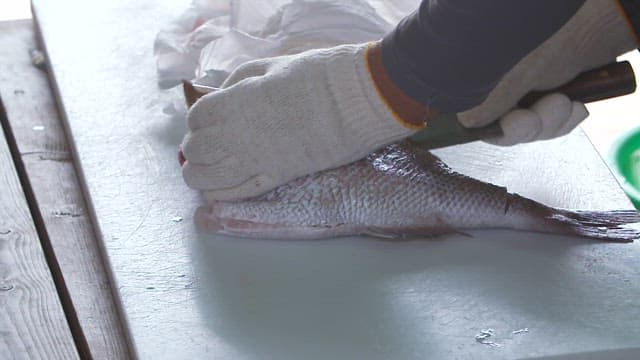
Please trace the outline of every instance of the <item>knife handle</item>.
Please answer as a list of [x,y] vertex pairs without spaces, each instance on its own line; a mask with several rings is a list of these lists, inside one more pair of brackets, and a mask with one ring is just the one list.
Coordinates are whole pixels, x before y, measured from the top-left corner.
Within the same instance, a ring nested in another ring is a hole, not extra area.
[[[635,75],[632,67],[628,61],[614,62],[599,68],[584,72],[565,85],[549,90],[531,92],[523,97],[518,104],[519,107],[527,108],[544,96],[552,93],[559,92],[568,96],[571,100],[586,103],[617,97],[633,93],[636,89]],[[498,121],[486,126],[477,128],[469,128],[468,130],[479,139],[492,138],[503,136],[503,132]]]

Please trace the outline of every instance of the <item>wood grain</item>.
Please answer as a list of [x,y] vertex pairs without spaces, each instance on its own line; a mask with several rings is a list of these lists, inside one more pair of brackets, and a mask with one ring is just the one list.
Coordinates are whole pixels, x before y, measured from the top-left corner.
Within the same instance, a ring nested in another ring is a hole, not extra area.
[[[4,359],[73,359],[78,358],[73,338],[68,325],[31,216],[3,131],[0,128],[0,216],[0,357]],[[0,118],[5,117],[0,106]]]
[[106,359],[124,359],[129,357],[127,342],[113,295],[107,273],[77,178],[66,139],[45,72],[31,65],[29,50],[36,48],[32,21],[17,21],[9,23],[0,23],[0,92],[6,95],[5,107],[8,115],[9,123],[29,179],[30,190],[37,207],[36,224],[41,223],[43,233],[57,261],[58,280],[63,288],[62,297],[79,350],[83,358]]

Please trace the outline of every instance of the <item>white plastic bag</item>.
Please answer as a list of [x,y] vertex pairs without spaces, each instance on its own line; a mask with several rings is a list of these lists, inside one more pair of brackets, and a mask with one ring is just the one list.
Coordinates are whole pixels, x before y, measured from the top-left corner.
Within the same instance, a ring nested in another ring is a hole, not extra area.
[[168,88],[179,84],[181,80],[192,80],[197,77],[196,82],[213,87],[219,86],[233,69],[245,62],[256,59],[300,52],[314,48],[328,47],[346,43],[359,43],[379,39],[392,29],[399,20],[418,6],[419,0],[307,0],[195,0],[191,7],[179,18],[158,34],[154,47],[157,60],[158,80],[161,87]]
[[194,77],[194,71],[197,66],[201,51],[204,46],[228,32],[230,23],[230,0],[194,0],[190,8],[159,32],[154,43],[154,52],[156,59],[158,81],[160,88],[170,88],[176,86],[184,79],[189,80]]

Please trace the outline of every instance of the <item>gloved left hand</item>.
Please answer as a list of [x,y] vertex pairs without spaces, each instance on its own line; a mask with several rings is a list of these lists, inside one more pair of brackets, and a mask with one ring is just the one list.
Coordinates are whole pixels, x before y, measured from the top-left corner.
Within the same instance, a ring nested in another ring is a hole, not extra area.
[[187,119],[189,130],[182,145],[184,157],[183,176],[189,186],[203,190],[208,200],[228,200],[256,196],[300,176],[349,163],[362,158],[377,148],[411,135],[415,128],[401,124],[379,95],[370,74],[367,59],[368,43],[310,51],[295,55],[259,60],[242,65],[232,73],[219,91],[205,95],[192,106]]

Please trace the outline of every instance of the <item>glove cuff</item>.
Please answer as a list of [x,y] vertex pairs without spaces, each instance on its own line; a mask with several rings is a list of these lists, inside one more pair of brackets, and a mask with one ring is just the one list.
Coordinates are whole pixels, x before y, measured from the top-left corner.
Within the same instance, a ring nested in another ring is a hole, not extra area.
[[399,88],[395,84],[390,78],[383,65],[382,50],[381,42],[377,42],[369,45],[366,51],[366,67],[373,82],[378,95],[382,100],[385,105],[396,121],[411,130],[420,130],[426,127],[428,120],[438,115],[437,111],[418,102],[409,97]]
[[[335,115],[327,115],[336,120],[335,126],[331,127],[332,136],[341,138],[339,147],[344,147],[340,152],[351,155],[343,163],[360,159],[376,149],[409,136],[422,126],[412,126],[394,113],[376,89],[367,65],[367,51],[370,44],[360,44],[356,45],[345,45],[331,49],[330,54],[323,63],[325,64],[329,94],[333,99]],[[321,129],[316,129],[316,133],[327,131],[328,127],[324,124]]]

